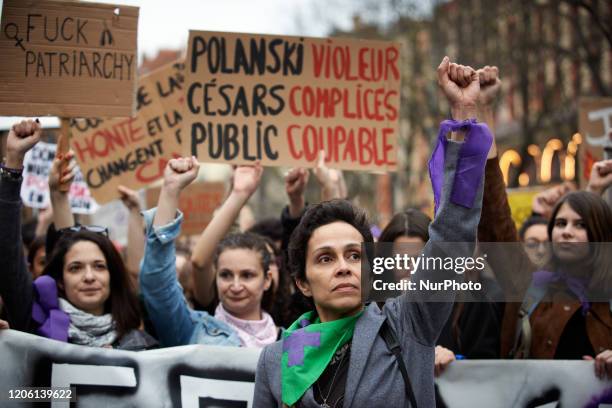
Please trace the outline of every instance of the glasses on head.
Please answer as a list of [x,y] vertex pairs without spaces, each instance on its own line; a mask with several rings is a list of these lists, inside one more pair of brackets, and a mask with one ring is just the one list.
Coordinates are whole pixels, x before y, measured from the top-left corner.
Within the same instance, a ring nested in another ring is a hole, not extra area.
[[92,225],[82,225],[78,224],[73,226],[61,229],[57,232],[61,234],[64,233],[73,233],[83,231],[87,231],[97,233],[103,235],[108,238],[108,228],[102,226]]

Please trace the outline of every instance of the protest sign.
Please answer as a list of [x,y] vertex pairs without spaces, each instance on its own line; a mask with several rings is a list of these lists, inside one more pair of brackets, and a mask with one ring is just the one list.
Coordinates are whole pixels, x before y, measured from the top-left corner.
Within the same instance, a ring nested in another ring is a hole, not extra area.
[[[581,186],[585,186],[589,179],[592,165],[596,162],[605,158],[604,149],[612,149],[612,98],[581,98],[579,101],[579,131],[583,138],[583,142],[580,147],[580,167],[578,180]],[[608,154],[612,155],[612,151]]]
[[333,38],[327,39],[190,31],[186,68],[184,137],[183,154],[197,156],[200,161],[246,164],[259,160],[265,166],[294,166],[315,167],[319,151],[325,149],[327,166],[352,170],[393,170],[396,166],[396,149],[399,127],[400,49],[398,43]]
[[[21,197],[24,205],[34,208],[48,208],[50,204],[48,177],[52,162],[55,156],[56,149],[56,145],[43,142],[38,142],[31,150],[26,153],[24,160],[24,164],[23,181],[21,189]],[[71,206],[73,212],[79,214],[91,214],[97,211],[98,205],[93,199],[80,171],[77,166],[76,175],[70,187],[69,194],[69,198]]]
[[532,202],[536,195],[545,190],[545,187],[531,187],[529,188],[515,188],[507,189],[508,202],[511,210],[513,220],[517,228],[517,230],[532,213]]
[[[126,407],[253,407],[255,372],[260,351],[256,349],[194,345],[147,351],[135,352],[72,345],[12,330],[0,330],[0,353],[3,365],[0,375],[0,398],[3,407],[22,407],[24,402],[8,400],[8,391],[26,387],[74,387],[79,407],[121,406]],[[556,406],[571,407],[599,406],[612,389],[612,381],[595,378],[593,361],[535,360],[473,360],[452,362],[441,376],[436,379],[438,405],[451,408],[476,407],[528,407],[540,408]],[[57,408],[70,407],[69,402],[54,402],[52,406]]]
[[73,136],[70,143],[93,195],[99,203],[105,203],[119,197],[116,186],[121,185],[138,190],[161,178],[167,161],[173,157],[180,156],[181,129],[183,96],[183,63],[174,62],[138,79],[137,102],[137,116],[124,119],[88,119],[72,120],[71,125]]
[[[181,228],[181,235],[189,235],[200,234],[212,219],[214,211],[222,204],[225,194],[225,187],[224,183],[218,182],[197,182],[190,185],[183,190],[180,195],[178,208],[184,214],[184,219]],[[147,208],[157,207],[158,200],[160,192],[160,188],[152,188],[147,190]]]
[[39,0],[26,1],[18,0],[3,0],[0,41],[0,115],[17,115],[30,116],[53,115],[65,117],[127,117],[133,114],[137,51],[138,8],[95,3]]

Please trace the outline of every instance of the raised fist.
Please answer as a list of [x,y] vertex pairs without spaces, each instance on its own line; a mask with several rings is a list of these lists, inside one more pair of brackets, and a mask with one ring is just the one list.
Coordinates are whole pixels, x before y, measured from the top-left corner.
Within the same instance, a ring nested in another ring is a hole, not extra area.
[[263,168],[258,161],[254,166],[239,166],[234,170],[232,191],[239,194],[243,194],[249,197],[256,191],[260,183],[263,170]]
[[183,158],[171,159],[166,166],[164,173],[164,178],[163,187],[168,190],[168,189],[178,193],[184,189],[188,185],[197,177],[200,165],[195,157]]
[[492,105],[495,101],[500,92],[501,86],[501,81],[499,78],[499,72],[496,66],[487,66],[478,70],[477,69],[480,85],[480,91],[477,102],[480,107],[487,107]]
[[438,83],[450,104],[452,113],[454,119],[459,120],[468,119],[475,116],[477,102],[480,91],[480,85],[479,76],[473,68],[450,62],[449,57],[445,57],[437,69]]
[[23,162],[26,152],[30,150],[40,139],[42,134],[42,128],[38,120],[34,121],[30,120],[24,120],[19,123],[13,125],[9,132],[7,139],[7,146],[6,167],[17,169],[23,167]]

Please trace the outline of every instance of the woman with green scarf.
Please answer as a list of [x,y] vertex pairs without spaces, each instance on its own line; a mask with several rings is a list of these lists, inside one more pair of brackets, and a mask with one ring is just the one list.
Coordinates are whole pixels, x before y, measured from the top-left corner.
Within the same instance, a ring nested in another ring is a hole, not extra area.
[[[314,302],[314,310],[301,316],[283,335],[283,339],[264,348],[257,368],[254,401],[255,408],[286,407],[435,407],[434,388],[434,357],[436,340],[452,308],[452,301],[440,302],[417,301],[406,294],[387,300],[381,308],[375,303],[364,305],[361,296],[361,275],[362,243],[373,243],[365,213],[345,201],[336,200],[321,203],[307,210],[291,238],[289,249],[289,265],[299,290]],[[438,82],[450,103],[453,119],[442,122],[437,145],[429,163],[436,207],[434,219],[430,226],[430,239],[424,249],[424,256],[438,256],[439,250],[435,244],[442,242],[465,243],[446,247],[444,255],[449,256],[470,256],[476,237],[482,201],[484,168],[492,137],[486,126],[475,121],[477,100],[480,88],[478,75],[472,68],[450,63],[446,56],[438,68]],[[457,279],[458,274],[448,271],[427,271],[428,280]],[[449,132],[452,140],[446,140]]]

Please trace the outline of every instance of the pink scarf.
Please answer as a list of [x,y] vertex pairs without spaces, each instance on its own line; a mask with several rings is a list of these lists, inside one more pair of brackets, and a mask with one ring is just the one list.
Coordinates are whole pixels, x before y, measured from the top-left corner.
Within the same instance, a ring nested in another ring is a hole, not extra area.
[[272,318],[269,314],[262,310],[263,320],[244,320],[233,316],[224,309],[220,302],[215,311],[214,317],[230,325],[237,333],[241,341],[241,345],[245,347],[252,347],[260,349],[269,344],[275,342],[278,336],[276,326]]

